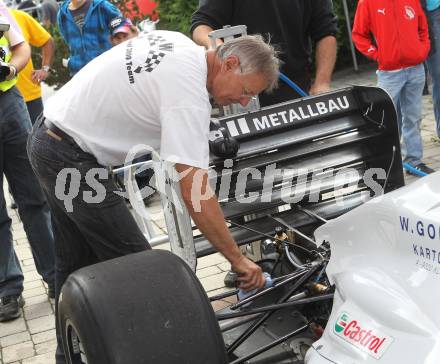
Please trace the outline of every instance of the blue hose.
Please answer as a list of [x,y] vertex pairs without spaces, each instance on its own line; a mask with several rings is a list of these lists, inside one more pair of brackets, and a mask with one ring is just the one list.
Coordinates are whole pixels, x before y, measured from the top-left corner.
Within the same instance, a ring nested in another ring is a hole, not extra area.
[[309,96],[308,93],[307,93],[303,90],[295,83],[291,80],[284,74],[280,72],[279,75],[280,80],[284,81],[284,82],[299,94],[300,96],[305,97]]
[[427,173],[425,173],[415,168],[409,164],[407,163],[403,163],[403,167],[408,171],[412,173],[422,177],[427,176]]

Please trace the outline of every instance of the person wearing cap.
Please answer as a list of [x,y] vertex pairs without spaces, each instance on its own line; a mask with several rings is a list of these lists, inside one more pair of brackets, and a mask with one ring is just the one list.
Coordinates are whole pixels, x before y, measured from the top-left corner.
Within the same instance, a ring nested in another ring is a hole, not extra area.
[[115,17],[110,23],[110,41],[113,47],[129,39],[136,37],[138,34],[138,29],[133,24],[130,19],[121,17]]

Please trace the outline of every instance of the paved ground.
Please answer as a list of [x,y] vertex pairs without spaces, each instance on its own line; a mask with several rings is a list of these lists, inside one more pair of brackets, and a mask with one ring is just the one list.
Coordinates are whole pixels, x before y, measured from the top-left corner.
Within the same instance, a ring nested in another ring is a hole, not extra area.
[[[55,337],[54,326],[53,303],[47,298],[46,289],[41,278],[36,272],[30,249],[21,223],[16,212],[8,210],[13,221],[13,236],[17,254],[21,262],[25,277],[23,294],[26,300],[22,317],[9,323],[0,323],[0,364],[14,363],[29,364],[54,364]],[[230,266],[222,256],[216,254],[199,260],[197,274],[209,295],[217,294],[224,291],[223,279]],[[423,96],[423,113],[422,132],[425,148],[425,162],[440,171],[440,143],[434,141],[434,120],[431,96]],[[367,68],[358,73],[350,72],[345,72],[335,76],[334,88],[340,88],[351,84],[364,85],[375,85],[375,74],[373,69]],[[152,206],[151,211],[157,219],[157,226],[159,230],[163,230],[164,226],[159,206]],[[407,180],[408,184],[415,178]],[[5,193],[7,199],[9,194]]]

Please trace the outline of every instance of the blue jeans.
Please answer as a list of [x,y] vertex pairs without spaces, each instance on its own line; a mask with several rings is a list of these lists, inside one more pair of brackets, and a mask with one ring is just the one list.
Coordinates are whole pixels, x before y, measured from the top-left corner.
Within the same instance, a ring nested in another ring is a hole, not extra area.
[[422,94],[425,81],[425,73],[423,63],[419,65],[397,71],[377,71],[378,81],[378,86],[384,89],[391,97],[396,108],[400,107],[400,116],[398,119],[399,130],[401,134],[402,146],[402,153],[403,161],[414,166],[420,163],[423,155],[423,147],[420,129],[422,101]]
[[[90,180],[86,180],[85,176],[93,167],[105,173],[105,168],[99,164],[91,154],[85,152],[71,139],[58,140],[46,133],[47,129],[44,124],[44,118],[39,118],[36,122],[28,142],[28,151],[31,163],[47,197],[52,213],[55,240],[56,266],[55,293],[56,297],[56,317],[58,310],[57,303],[61,288],[69,274],[82,267],[121,256],[142,251],[151,247],[137,225],[123,198],[113,192],[118,190],[112,178],[99,175],[95,175],[96,180],[101,184],[102,190],[90,185]],[[57,321],[56,320],[58,346],[56,356],[56,364],[66,363],[61,344],[61,339]],[[78,191],[71,200],[71,205],[66,203],[62,196],[69,194],[74,190]],[[69,178],[65,173],[66,168],[74,169],[80,177],[74,178],[72,173]],[[103,196],[94,201],[84,196],[94,197]]]
[[426,13],[430,21],[431,31],[431,51],[427,60],[428,69],[432,80],[432,91],[434,111],[437,129],[437,134],[440,138],[440,7],[432,11]]
[[18,212],[22,221],[34,258],[37,270],[46,282],[52,284],[54,280],[54,246],[49,209],[39,184],[31,168],[26,151],[26,142],[31,126],[26,106],[18,90],[15,87],[0,95],[0,214],[0,297],[11,295],[19,295],[23,290],[23,276],[19,262],[13,249],[11,229],[11,220],[7,213],[6,205],[3,190],[3,175],[7,178],[12,194],[18,206]]
[[29,114],[31,123],[33,126],[38,117],[43,111],[43,105],[41,97],[33,100],[26,102],[26,104]]

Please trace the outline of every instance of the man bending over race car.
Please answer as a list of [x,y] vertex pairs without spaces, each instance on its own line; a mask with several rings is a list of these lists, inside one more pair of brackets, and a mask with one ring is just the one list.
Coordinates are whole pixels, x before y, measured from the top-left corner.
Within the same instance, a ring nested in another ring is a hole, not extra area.
[[[206,51],[182,34],[165,31],[154,31],[137,37],[111,49],[89,63],[47,102],[43,116],[36,124],[29,141],[28,150],[33,167],[47,196],[53,216],[56,251],[56,297],[68,275],[79,268],[101,261],[151,248],[134,220],[122,197],[114,193],[117,189],[105,167],[123,164],[128,152],[136,145],[145,144],[159,151],[161,159],[174,163],[177,171],[181,174],[180,185],[183,198],[193,220],[215,248],[229,260],[234,271],[240,274],[241,287],[246,290],[262,287],[265,282],[261,269],[241,253],[229,232],[216,197],[201,201],[198,209],[192,197],[208,190],[207,173],[209,158],[208,138],[211,109],[209,94],[220,106],[235,103],[248,104],[250,98],[265,90],[270,90],[277,86],[279,63],[275,50],[258,36],[246,36],[222,45],[216,50]],[[69,205],[59,198],[66,191],[78,192]],[[65,363],[60,344],[57,346],[57,363]],[[201,175],[203,181],[194,189],[193,178]],[[100,188],[90,188],[90,181],[99,182]]]

